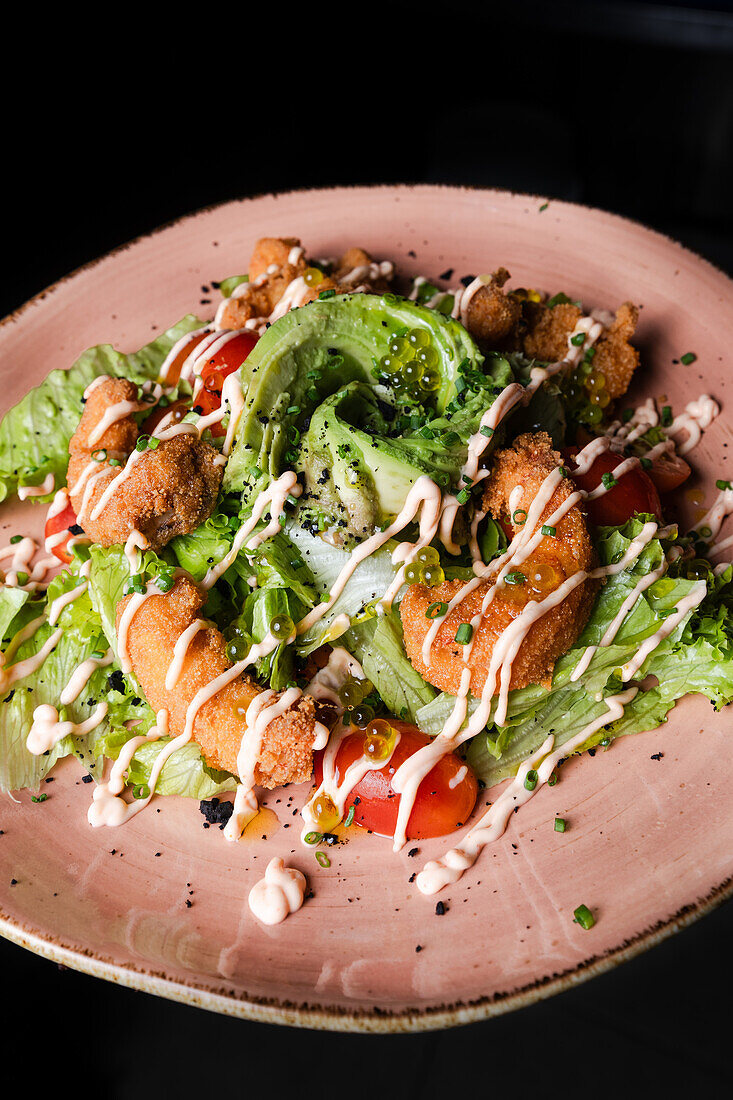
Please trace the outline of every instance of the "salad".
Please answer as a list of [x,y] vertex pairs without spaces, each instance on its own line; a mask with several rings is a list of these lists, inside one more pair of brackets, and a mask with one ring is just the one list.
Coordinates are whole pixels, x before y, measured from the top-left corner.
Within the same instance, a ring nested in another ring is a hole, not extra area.
[[[448,836],[445,853],[414,875],[416,889],[430,896],[456,881],[505,830],[513,812],[555,778],[564,758],[661,725],[682,695],[701,692],[718,709],[733,701],[733,575],[719,531],[733,507],[732,483],[719,479],[717,500],[689,531],[675,523],[674,494],[692,473],[686,457],[721,410],[708,394],[675,411],[650,399],[635,407],[623,399],[640,362],[632,341],[639,309],[627,301],[611,314],[567,297],[511,286],[509,272],[401,280],[392,265],[353,247],[337,259],[310,259],[297,239],[264,238],[256,246],[246,275],[224,279],[214,320],[188,316],[135,354],[97,346],[32,390],[0,423],[0,495],[47,505],[44,545],[19,532],[0,551],[0,789],[36,791],[59,758],[75,755],[88,773],[90,826],[119,827],[159,796],[187,796],[235,842],[260,810],[260,790],[304,783],[301,841],[328,868],[328,848],[351,823],[390,840],[396,852],[415,839]],[[275,858],[249,896],[254,916],[274,924],[303,904],[306,876]],[[586,928],[594,921],[587,909],[575,918]]]

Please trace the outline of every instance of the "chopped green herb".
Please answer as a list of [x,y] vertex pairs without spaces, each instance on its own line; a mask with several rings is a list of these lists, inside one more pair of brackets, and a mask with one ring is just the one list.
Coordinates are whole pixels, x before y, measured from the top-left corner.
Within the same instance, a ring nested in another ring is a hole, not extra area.
[[494,433],[494,429],[489,426],[485,425],[480,428],[480,433],[489,439],[493,437]]
[[326,300],[332,298],[336,296],[336,289],[329,289],[319,293],[319,300]]
[[317,845],[323,841],[323,836],[321,832],[314,831],[306,833],[303,839],[306,844],[311,845]]
[[544,524],[541,528],[541,532],[543,536],[550,537],[556,537],[557,532],[555,526]]
[[[327,855],[320,851],[315,852],[316,859],[320,866],[324,868],[328,868],[331,866],[331,862]],[[331,293],[332,294],[336,293],[333,290]]]
[[581,905],[574,910],[574,922],[579,924],[586,930],[592,928],[595,923],[595,919],[592,913],[588,907],[584,905]]
[[455,641],[461,645],[466,645],[470,643],[473,635],[473,628],[471,624],[465,622],[460,624],[455,636]]
[[722,491],[729,490],[733,487],[730,481],[720,479],[716,481],[716,487]]
[[22,541],[23,536],[19,535],[15,535],[10,538],[10,545],[14,545]]
[[439,601],[430,604],[427,609],[425,615],[429,619],[435,619],[444,616],[448,610],[448,603],[443,601]]
[[689,365],[696,361],[697,357],[695,353],[689,352],[680,357],[680,362],[685,365]]
[[467,489],[463,489],[458,492],[456,498],[459,504],[463,505],[467,503],[470,499],[470,491]]
[[517,526],[521,526],[525,524],[527,519],[527,511],[523,509],[515,509],[512,515],[512,522],[516,524]]
[[586,334],[582,332],[579,332],[574,335],[570,337],[570,343],[574,346],[578,347],[582,347],[586,340]]
[[652,468],[653,464],[652,460],[646,457],[641,457],[640,461],[642,469],[646,470]]
[[38,796],[31,796],[32,802],[37,803],[41,803],[46,801],[48,797],[47,793],[43,793]]
[[532,769],[527,771],[524,781],[524,788],[531,791],[536,788],[538,781],[538,774],[536,770]]
[[556,817],[554,821],[554,831],[562,833],[566,832],[566,821],[562,818]]
[[507,573],[504,577],[504,583],[511,585],[520,585],[524,584],[527,578],[526,575],[519,571]]
[[355,813],[355,806],[353,803],[350,807],[346,818],[343,824],[347,827],[351,825],[353,821]]
[[673,418],[672,413],[671,407],[667,405],[662,408],[661,413],[661,422],[663,427],[669,427],[672,423]]
[[603,485],[606,490],[610,490],[618,484],[617,480],[611,472],[607,472],[602,474],[601,480]]

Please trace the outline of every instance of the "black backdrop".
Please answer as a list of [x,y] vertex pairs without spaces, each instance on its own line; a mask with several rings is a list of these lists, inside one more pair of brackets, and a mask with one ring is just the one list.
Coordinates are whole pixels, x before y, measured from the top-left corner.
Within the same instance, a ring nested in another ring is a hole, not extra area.
[[[527,3],[499,11],[489,4],[323,7],[295,14],[284,8],[177,12],[161,24],[148,12],[35,15],[10,28],[6,40],[1,313],[6,313],[52,281],[102,252],[202,205],[264,191],[359,182],[437,181],[506,187],[575,200],[627,214],[670,233],[733,273],[733,17],[725,4]],[[727,1080],[733,910],[729,904],[634,962],[561,996],[498,1020],[435,1036],[343,1037],[277,1029],[215,1016],[93,980],[0,942],[5,1066],[17,1065],[37,1086],[64,1077],[81,1092],[123,1097],[205,1089],[273,1089],[272,1075],[286,1050],[283,1086],[361,1097],[375,1092],[426,1097],[466,1088],[473,1068],[486,1090],[611,1093],[719,1087]]]

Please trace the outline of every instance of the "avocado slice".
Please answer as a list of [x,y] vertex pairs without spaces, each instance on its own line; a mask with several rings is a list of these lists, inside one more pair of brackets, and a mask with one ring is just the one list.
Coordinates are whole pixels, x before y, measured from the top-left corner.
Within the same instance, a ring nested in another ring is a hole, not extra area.
[[308,432],[302,437],[298,467],[305,475],[307,502],[316,504],[357,537],[370,536],[376,527],[392,521],[402,508],[408,491],[423,473],[445,487],[454,481],[466,458],[468,448],[456,432],[452,445],[432,445],[424,438],[389,438],[388,407],[368,384],[354,381],[320,404],[313,414]]
[[431,309],[392,294],[374,295],[359,293],[315,301],[289,312],[268,328],[241,368],[244,407],[224,476],[224,492],[241,492],[245,501],[293,462],[302,431],[316,408],[329,396],[355,380],[373,387],[380,359],[387,354],[391,338],[417,328],[425,330],[438,357],[440,384],[430,397],[438,413],[442,413],[455,393],[459,366],[469,360],[473,368],[480,368],[484,358],[463,326]]

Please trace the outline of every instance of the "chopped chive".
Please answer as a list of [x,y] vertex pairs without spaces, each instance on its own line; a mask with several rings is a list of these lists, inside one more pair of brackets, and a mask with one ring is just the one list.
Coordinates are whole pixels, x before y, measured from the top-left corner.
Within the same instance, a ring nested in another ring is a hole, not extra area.
[[480,434],[481,434],[490,439],[494,434],[494,429],[486,425],[485,425],[480,428]]
[[566,820],[562,818],[556,817],[554,821],[554,831],[562,833],[566,832]]
[[108,460],[108,465],[112,467],[120,467],[122,464],[120,460],[113,458]]
[[524,788],[531,791],[536,788],[538,781],[538,774],[536,770],[530,769],[526,774],[524,781]]
[[466,645],[470,643],[473,635],[473,628],[471,624],[466,622],[459,624],[455,637],[456,642],[461,645]]
[[148,435],[141,435],[136,442],[135,447],[136,451],[141,452],[146,451],[150,438]]
[[336,289],[328,289],[319,293],[319,300],[326,300],[332,298],[336,296]]
[[562,478],[567,478],[571,475],[565,466],[558,467],[560,474]]
[[556,785],[558,781],[558,777],[556,772],[553,772],[547,782],[548,787],[552,787]]
[[300,411],[300,406],[296,404],[297,405],[292,405],[287,408],[286,413],[289,415],[297,415]]
[[157,449],[161,441],[155,437],[150,437],[148,444],[148,449],[153,450]]
[[732,488],[731,482],[720,479],[716,481],[716,486],[719,490],[723,491],[728,490]]
[[17,573],[17,579],[18,585],[23,586],[27,584],[29,580],[29,575],[25,572],[22,571]]
[[94,450],[91,454],[92,459],[97,462],[101,462],[105,461],[107,457],[107,452],[105,448]]
[[680,362],[685,365],[689,365],[696,361],[697,357],[695,353],[689,352],[680,357]]
[[595,923],[595,919],[592,913],[588,907],[584,905],[581,905],[574,910],[574,922],[579,924],[586,930],[592,928]]
[[451,447],[460,441],[460,436],[455,432],[451,431],[446,434],[443,438],[443,444],[447,447]]
[[520,585],[525,583],[526,579],[526,575],[519,571],[507,573],[504,578],[504,583],[511,585]]
[[133,799],[144,799],[150,797],[150,789],[146,783],[133,787]]
[[[331,866],[331,862],[327,855],[320,851],[315,852],[316,859],[320,866],[324,868],[328,868]],[[335,290],[334,292],[330,292],[331,294],[335,294]]]
[[22,541],[23,536],[19,535],[15,535],[10,538],[10,545],[14,545]]
[[318,391],[315,386],[312,386],[307,389],[306,394],[310,400],[314,401],[318,400],[319,395]]
[[671,425],[673,417],[672,416],[671,406],[667,405],[662,408],[661,413],[661,420],[662,426],[667,427]]
[[580,332],[570,337],[570,343],[574,346],[578,347],[582,347],[586,340],[586,333]]
[[603,485],[606,490],[610,490],[618,484],[617,480],[612,473],[607,472],[602,475],[601,481]]
[[523,509],[515,509],[512,515],[512,522],[519,526],[525,525],[527,518],[527,511]]
[[443,601],[439,601],[430,604],[425,613],[426,618],[433,620],[446,614],[448,610],[448,603]]
[[353,803],[350,807],[346,818],[343,824],[347,827],[352,824],[354,818],[355,812],[355,806]]
[[459,504],[463,505],[467,503],[470,499],[470,491],[467,489],[463,489],[458,492],[456,498]]
[[646,457],[641,457],[640,461],[642,469],[646,470],[652,468],[653,464],[652,460]]
[[303,838],[305,843],[311,845],[317,845],[323,841],[323,837],[322,833],[315,831],[311,831],[306,834]]
[[38,796],[31,796],[32,802],[37,803],[41,803],[46,801],[49,796],[45,793]]
[[711,528],[708,526],[704,526],[699,529],[699,534],[705,539],[711,538],[713,533]]
[[541,532],[543,536],[552,537],[556,537],[557,532],[555,526],[544,524],[541,528]]

